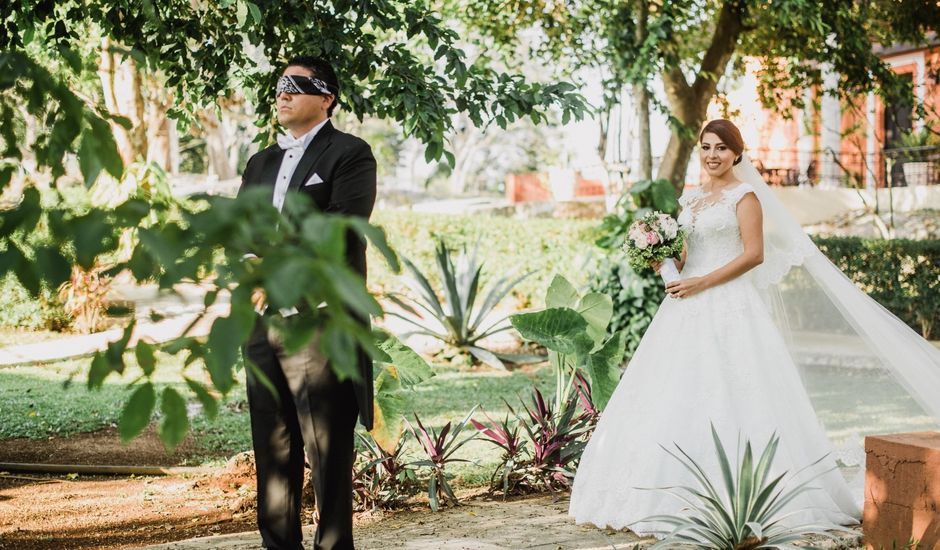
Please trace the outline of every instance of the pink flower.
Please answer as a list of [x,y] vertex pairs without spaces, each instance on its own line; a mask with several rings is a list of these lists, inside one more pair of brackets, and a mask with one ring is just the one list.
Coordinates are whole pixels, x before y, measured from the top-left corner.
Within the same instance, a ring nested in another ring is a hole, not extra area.
[[654,245],[660,242],[660,240],[658,234],[654,232],[650,232],[646,234],[646,239],[648,244],[650,245]]

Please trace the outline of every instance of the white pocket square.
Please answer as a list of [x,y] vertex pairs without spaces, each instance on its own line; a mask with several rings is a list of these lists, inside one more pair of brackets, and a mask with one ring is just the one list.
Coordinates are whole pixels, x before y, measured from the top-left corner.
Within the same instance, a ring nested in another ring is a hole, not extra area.
[[323,183],[322,179],[318,174],[314,173],[304,184],[305,187],[308,186],[316,184]]

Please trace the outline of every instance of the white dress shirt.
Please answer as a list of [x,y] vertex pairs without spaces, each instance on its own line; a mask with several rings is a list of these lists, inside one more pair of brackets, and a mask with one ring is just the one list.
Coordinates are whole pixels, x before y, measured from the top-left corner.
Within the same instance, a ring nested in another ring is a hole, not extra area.
[[[277,176],[273,197],[273,205],[280,211],[282,210],[291,179],[303,154],[318,132],[326,123],[329,117],[300,137],[295,139],[289,132],[278,136],[278,144],[285,152]],[[297,308],[281,308],[280,313],[284,318],[298,313]],[[256,311],[260,314],[268,308],[266,304]],[[321,308],[326,306],[325,301],[317,306]],[[246,257],[257,257],[253,254],[246,254]]]
[[290,133],[278,137],[278,143],[285,151],[277,176],[273,197],[273,205],[281,212],[292,177],[303,154],[318,132],[326,123],[329,117],[300,137],[295,139]]

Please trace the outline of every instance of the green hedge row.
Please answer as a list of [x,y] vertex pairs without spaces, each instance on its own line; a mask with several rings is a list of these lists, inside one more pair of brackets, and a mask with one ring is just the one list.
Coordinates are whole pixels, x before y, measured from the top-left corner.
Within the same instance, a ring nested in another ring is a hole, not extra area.
[[910,326],[927,338],[935,340],[940,339],[940,240],[872,240],[850,237],[816,237],[815,241],[825,255],[863,290]]
[[[533,219],[524,220],[484,215],[446,215],[396,211],[377,211],[371,220],[384,228],[393,247],[425,270],[434,283],[438,283],[434,260],[435,237],[441,235],[451,247],[480,245],[478,252],[484,262],[484,280],[511,272],[535,271],[514,290],[515,303],[505,305],[521,308],[543,305],[544,293],[555,274],[561,274],[580,287],[584,285],[616,295],[619,299],[614,301],[629,311],[615,311],[619,329],[628,331],[633,346],[639,340],[661,299],[660,285],[646,282],[647,277],[635,275],[615,257],[604,258],[604,253],[594,245],[600,233],[599,222],[590,220]],[[917,331],[930,339],[940,339],[940,241],[872,240],[849,237],[820,237],[814,239],[825,254],[862,289]],[[32,301],[16,281],[10,278],[0,282],[0,326],[30,328],[56,328],[64,323],[63,313],[50,292],[42,305]],[[402,290],[402,284],[370,246],[370,288],[376,292]]]
[[[596,249],[593,244],[597,236],[597,222],[592,220],[528,219],[524,220],[484,215],[446,215],[396,211],[378,211],[373,214],[372,222],[383,227],[392,246],[402,255],[409,258],[431,278],[434,285],[438,283],[434,257],[435,238],[441,235],[452,249],[465,245],[470,249],[479,241],[478,255],[484,262],[483,282],[511,271],[521,273],[535,271],[515,289],[516,307],[542,306],[545,292],[554,274],[561,274],[577,285],[586,280],[585,267],[589,254]],[[369,246],[369,285],[371,290],[379,292],[403,289],[402,285],[381,258]]]

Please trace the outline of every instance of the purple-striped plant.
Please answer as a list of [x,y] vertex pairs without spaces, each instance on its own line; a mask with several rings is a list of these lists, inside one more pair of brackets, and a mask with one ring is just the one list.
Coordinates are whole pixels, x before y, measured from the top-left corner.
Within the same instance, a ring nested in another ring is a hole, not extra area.
[[526,465],[524,454],[526,447],[526,442],[521,433],[519,420],[513,423],[510,419],[510,412],[514,418],[517,412],[506,402],[509,412],[501,422],[494,421],[487,413],[483,413],[488,423],[471,420],[472,425],[483,435],[484,439],[500,447],[504,451],[499,465],[494,471],[490,481],[491,491],[496,489],[496,477],[500,476],[502,481],[501,485],[504,498],[512,491],[521,479],[517,472]]
[[586,436],[593,426],[590,420],[583,415],[575,416],[578,409],[578,399],[574,396],[568,399],[557,413],[552,409],[552,405],[544,399],[538,388],[533,388],[531,407],[523,403],[528,418],[520,416],[523,426],[532,442],[532,456],[528,469],[535,484],[551,491],[568,489],[586,443]]
[[473,432],[470,436],[460,439],[460,435],[469,423],[472,415],[476,410],[475,406],[463,420],[451,428],[451,422],[446,423],[439,432],[424,426],[417,414],[414,415],[418,428],[414,427],[409,421],[405,421],[408,429],[419,443],[427,458],[410,463],[418,467],[428,467],[431,471],[428,487],[429,504],[432,510],[437,512],[440,508],[441,502],[457,506],[459,502],[450,485],[449,476],[446,471],[446,465],[455,462],[470,462],[465,459],[454,458],[454,453],[465,444],[478,436],[478,432]]
[[397,507],[415,493],[417,481],[414,468],[402,460],[402,450],[408,436],[403,432],[393,452],[388,452],[381,447],[370,434],[355,433],[360,444],[353,473],[353,487],[354,499],[361,510],[378,509],[391,509]]

